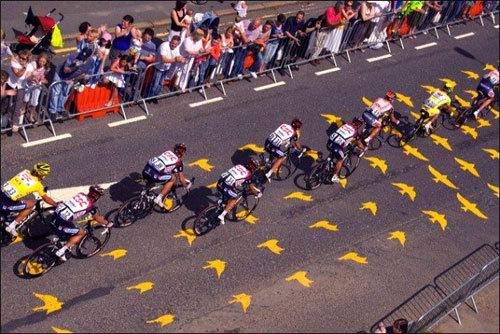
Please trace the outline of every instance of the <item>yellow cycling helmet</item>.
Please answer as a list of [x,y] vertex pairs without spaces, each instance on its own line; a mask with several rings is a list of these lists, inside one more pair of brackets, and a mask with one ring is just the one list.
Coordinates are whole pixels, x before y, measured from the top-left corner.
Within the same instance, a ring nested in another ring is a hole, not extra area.
[[50,174],[51,170],[51,166],[47,163],[45,162],[40,162],[36,164],[35,163],[33,170],[38,176],[45,177]]

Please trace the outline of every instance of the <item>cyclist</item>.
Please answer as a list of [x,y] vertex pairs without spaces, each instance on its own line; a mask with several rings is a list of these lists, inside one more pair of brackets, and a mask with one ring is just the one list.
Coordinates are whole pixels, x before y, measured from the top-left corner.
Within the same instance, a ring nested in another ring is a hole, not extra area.
[[181,182],[189,190],[191,186],[191,182],[187,180],[183,172],[183,164],[182,159],[187,149],[185,144],[180,143],[175,145],[173,151],[167,151],[156,157],[151,158],[143,169],[142,176],[149,182],[154,183],[165,182],[160,194],[154,199],[154,203],[162,208],[164,207],[163,202],[164,197],[169,193],[176,181],[177,174]]
[[453,91],[454,87],[452,84],[447,82],[443,86],[442,90],[438,89],[432,93],[422,106],[420,112],[423,118],[428,119],[424,126],[426,133],[429,134],[433,126],[437,120],[442,110],[448,113],[452,112],[451,108],[452,100],[449,94]]
[[477,88],[478,95],[477,99],[484,99],[478,109],[472,113],[476,119],[479,117],[480,112],[489,106],[494,102],[495,98],[495,86],[498,86],[499,82],[499,73],[498,69],[491,71],[483,76]]
[[27,170],[22,171],[2,185],[0,197],[0,206],[1,210],[9,212],[19,212],[16,218],[4,229],[14,237],[18,235],[16,228],[29,214],[34,208],[36,201],[32,199],[23,199],[34,193],[38,194],[49,205],[55,206],[58,204],[53,199],[46,194],[45,189],[41,181],[43,179],[51,173],[51,167],[48,163],[42,162],[35,164],[31,171]]
[[252,182],[253,173],[259,168],[259,163],[252,159],[247,164],[246,168],[242,165],[237,165],[228,170],[229,171],[223,173],[217,183],[217,190],[222,194],[223,204],[227,198],[227,202],[222,213],[218,217],[221,224],[226,224],[224,219],[227,213],[231,211],[238,203],[241,198],[243,191],[248,190],[259,199],[262,195],[262,193]]
[[302,123],[298,118],[292,119],[291,125],[285,124],[280,125],[274,132],[269,135],[265,142],[265,149],[269,154],[271,158],[276,158],[272,165],[271,169],[264,175],[270,183],[272,174],[278,172],[287,156],[287,151],[291,144],[297,151],[302,151],[302,148],[298,140],[300,136],[300,128],[302,127]]
[[366,130],[370,132],[369,136],[364,139],[365,147],[365,151],[372,139],[378,135],[382,128],[382,119],[389,114],[391,121],[396,124],[399,124],[399,120],[395,117],[392,103],[395,98],[395,93],[389,89],[386,93],[384,98],[378,98],[373,102],[371,106],[364,111],[362,117],[366,124]]
[[359,156],[363,155],[365,147],[360,140],[359,131],[364,122],[356,117],[351,121],[344,124],[331,135],[327,143],[327,148],[330,153],[329,159],[336,161],[331,182],[338,183],[339,181],[339,175],[348,146],[354,144],[363,151]]
[[66,261],[65,255],[67,250],[71,250],[73,246],[77,245],[86,235],[86,231],[76,226],[74,223],[91,214],[91,218],[102,225],[108,227],[112,227],[103,216],[97,213],[97,209],[95,206],[96,201],[103,195],[104,191],[99,185],[94,185],[89,187],[88,194],[79,193],[72,198],[57,205],[54,214],[54,218],[51,223],[56,230],[56,234],[61,238],[69,237],[69,238],[66,244],[55,253],[62,261]]

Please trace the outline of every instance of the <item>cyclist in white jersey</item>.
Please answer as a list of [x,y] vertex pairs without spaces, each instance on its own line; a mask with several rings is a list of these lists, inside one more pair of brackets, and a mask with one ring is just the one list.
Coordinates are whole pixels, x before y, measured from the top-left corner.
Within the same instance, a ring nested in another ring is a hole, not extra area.
[[499,73],[498,68],[497,70],[493,70],[483,76],[477,88],[477,92],[479,93],[479,98],[485,98],[477,110],[476,109],[473,113],[476,119],[479,117],[480,112],[492,104],[495,99],[495,87],[498,87],[499,83]]
[[302,126],[302,122],[296,118],[292,120],[291,125],[285,124],[280,125],[274,132],[270,134],[265,143],[265,150],[269,153],[272,158],[276,158],[272,165],[271,169],[265,174],[269,182],[270,182],[272,174],[277,173],[287,156],[287,151],[290,146],[292,146],[297,150],[303,150],[298,140],[300,136],[300,129]]
[[233,167],[226,172],[223,173],[217,183],[217,190],[222,194],[223,198],[222,197],[223,202],[227,202],[223,211],[218,217],[222,225],[226,222],[224,219],[227,213],[231,211],[238,203],[241,198],[243,191],[248,190],[258,198],[262,197],[262,193],[252,182],[253,173],[258,169],[259,164],[253,159],[248,162],[246,168],[242,165],[237,165]]
[[389,114],[392,122],[399,125],[399,120],[394,116],[394,112],[392,103],[395,98],[395,93],[390,90],[388,90],[384,98],[380,98],[376,99],[370,107],[365,110],[362,116],[366,124],[366,128],[370,130],[370,134],[364,141],[368,147],[369,142],[378,135],[381,130],[382,126],[381,120],[385,115]]

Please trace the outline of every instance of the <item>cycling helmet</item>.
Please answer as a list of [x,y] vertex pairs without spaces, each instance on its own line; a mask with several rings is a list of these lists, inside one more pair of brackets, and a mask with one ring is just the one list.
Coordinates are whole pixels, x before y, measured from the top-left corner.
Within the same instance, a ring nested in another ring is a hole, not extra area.
[[37,175],[41,177],[45,177],[50,174],[51,170],[51,166],[48,163],[44,162],[40,162],[36,164],[35,163],[33,170]]
[[443,87],[444,91],[448,93],[452,92],[454,88],[454,85],[452,83],[448,82],[446,82]]
[[260,164],[256,159],[251,159],[247,162],[247,166],[246,166],[249,171],[253,173],[253,172],[259,168]]
[[300,129],[301,128],[303,123],[302,123],[300,119],[296,118],[294,118],[291,123],[291,126],[296,130]]
[[95,201],[99,199],[103,194],[104,193],[104,189],[101,186],[97,185],[93,185],[89,187],[88,196],[93,198]]
[[187,149],[185,144],[183,143],[179,143],[174,146],[174,153],[179,156],[183,156]]
[[353,127],[358,128],[359,128],[363,125],[363,121],[356,117],[354,117],[350,123]]
[[396,98],[396,97],[395,93],[391,90],[389,90],[387,91],[385,96],[387,100],[392,101]]

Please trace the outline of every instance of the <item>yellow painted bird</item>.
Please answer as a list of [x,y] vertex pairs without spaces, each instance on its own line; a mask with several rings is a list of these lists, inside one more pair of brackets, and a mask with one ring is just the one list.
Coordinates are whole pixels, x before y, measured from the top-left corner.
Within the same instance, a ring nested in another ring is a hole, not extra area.
[[472,99],[475,99],[478,95],[477,91],[473,90],[464,90],[464,92],[465,92],[469,94],[470,94]]
[[215,259],[217,260],[207,261],[207,265],[203,266],[203,269],[215,269],[217,276],[220,280],[220,278],[225,269],[227,262],[223,261],[219,259]]
[[406,237],[405,232],[401,231],[394,231],[389,233],[389,237],[386,239],[391,240],[397,239],[403,247],[406,241]]
[[460,97],[461,96],[455,95],[455,98],[458,103],[459,103],[462,108],[470,108],[471,106],[470,102],[467,101]]
[[477,204],[471,202],[464,197],[459,193],[457,193],[457,197],[458,201],[462,204],[462,208],[464,212],[469,212],[482,219],[487,220],[488,218],[481,210],[477,208]]
[[367,98],[363,96],[362,98],[362,102],[368,107],[370,107],[373,103],[372,101]]
[[142,294],[152,289],[154,285],[154,283],[149,281],[145,281],[147,282],[142,282],[137,284],[137,285],[127,287],[126,290],[137,290]]
[[244,293],[242,293],[240,294],[231,296],[234,298],[228,302],[230,303],[228,304],[239,303],[240,303],[244,313],[246,313],[247,310],[251,303],[252,296]]
[[372,215],[374,216],[376,215],[378,210],[377,205],[375,202],[370,202],[372,201],[368,202],[362,203],[362,206],[358,209],[363,210],[367,210],[371,211]]
[[245,222],[246,222],[251,225],[253,225],[257,223],[259,219],[259,218],[256,217],[250,214],[251,215],[249,215],[245,218]]
[[187,241],[190,247],[196,238],[196,236],[194,233],[192,229],[187,229],[185,230],[180,230],[178,234],[174,235],[174,238],[179,238],[183,237],[186,238],[186,242]]
[[34,296],[43,302],[43,304],[44,305],[33,308],[33,312],[45,311],[47,315],[53,312],[57,311],[61,309],[64,303],[60,301],[57,297],[50,295],[41,294],[37,293],[34,293]]
[[60,328],[53,326],[51,327],[54,333],[74,333],[71,330]]
[[466,125],[462,125],[461,128],[460,128],[463,133],[470,136],[475,140],[478,138],[478,133],[476,129],[472,127]]
[[483,148],[482,150],[487,153],[490,157],[491,159],[496,160],[494,159],[498,160],[500,156],[499,152],[496,149],[492,148]]
[[433,86],[427,85],[421,85],[421,86],[428,94],[432,94],[436,91],[439,89]]
[[421,115],[421,114],[416,112],[410,111],[411,116],[417,121],[420,119]]
[[101,254],[100,257],[109,256],[113,258],[113,260],[117,260],[123,257],[127,254],[127,250],[119,248],[120,249],[116,249],[107,253]]
[[491,125],[491,123],[486,119],[482,118],[478,118],[477,120],[478,124],[477,128],[490,127]]
[[483,69],[483,70],[488,71],[496,70],[496,67],[490,64],[486,64],[484,68]]
[[341,187],[345,189],[347,185],[348,181],[346,178],[340,178],[339,183],[341,186]]
[[209,159],[200,159],[198,160],[188,164],[189,167],[195,167],[195,166],[207,172],[209,172],[215,167],[209,163]]
[[333,124],[334,122],[337,126],[341,126],[343,124],[342,119],[342,118],[332,114],[320,114],[320,116],[324,118],[329,124]]
[[429,218],[431,223],[438,223],[443,231],[444,231],[447,226],[447,221],[445,215],[439,213],[435,211],[430,211],[422,210],[422,213],[426,214]]
[[21,242],[23,239],[19,234],[11,243],[11,245]]
[[217,185],[217,182],[215,182],[211,184],[206,186],[206,188],[211,189],[215,189]]
[[175,316],[171,314],[165,314],[155,319],[146,321],[147,324],[158,324],[162,327],[163,327],[170,324],[175,320]]
[[401,102],[407,106],[411,108],[415,108],[414,107],[412,100],[410,96],[405,96],[404,94],[400,93],[396,93],[396,99],[400,102]]
[[379,168],[383,174],[386,174],[388,167],[386,161],[374,156],[372,157],[364,157],[364,159],[371,162],[370,165],[371,167],[375,168]]
[[305,153],[305,156],[309,156],[310,157],[315,161],[319,158],[319,152],[315,150],[311,149],[309,150]]
[[487,183],[488,188],[491,190],[492,190],[493,194],[497,197],[499,197],[499,187],[489,183]]
[[313,201],[313,199],[311,195],[307,195],[302,192],[293,192],[283,198],[286,199],[295,199],[308,202]]
[[[26,259],[21,262],[26,266],[26,272],[32,275],[36,275],[40,274],[43,270],[43,264],[38,262],[37,260],[29,261],[28,263],[27,259]],[[22,275],[24,274],[22,270],[21,269],[20,275]]]
[[336,224],[332,224],[329,222],[325,220],[321,220],[309,226],[309,228],[314,228],[319,229],[321,228],[330,231],[334,231],[334,232],[338,231],[338,227]]
[[459,189],[453,182],[448,179],[448,176],[443,174],[436,169],[430,165],[429,164],[428,169],[433,176],[434,176],[433,180],[437,183],[442,183],[448,187],[455,190]]
[[409,155],[411,155],[420,160],[425,161],[429,161],[427,157],[426,157],[421,153],[419,152],[418,148],[410,146],[411,145],[407,144],[403,147],[404,154]]
[[254,152],[258,154],[266,152],[264,151],[266,150],[262,147],[258,145],[251,143],[249,144],[248,144],[239,148],[238,150],[249,150]]
[[307,277],[307,271],[297,271],[297,272],[290,276],[285,279],[288,282],[294,280],[298,282],[305,287],[307,287],[309,288],[314,281],[313,281]]
[[270,251],[275,254],[280,255],[284,249],[278,245],[279,240],[275,239],[271,239],[267,241],[258,245],[257,244],[257,248],[266,248]]
[[416,197],[416,192],[414,187],[404,183],[392,183],[393,186],[399,189],[399,193],[403,195],[407,195],[410,199],[412,201],[414,201]]
[[498,119],[500,114],[496,109],[492,108],[490,108],[490,109],[493,114],[495,119]]
[[468,172],[472,175],[479,178],[480,176],[474,164],[461,159],[454,157],[455,160],[459,165],[462,170]]
[[453,90],[455,88],[457,84],[454,80],[447,78],[440,78],[439,80],[445,83],[446,84],[451,86]]
[[467,78],[474,80],[476,80],[480,78],[479,74],[476,73],[472,71],[465,70],[461,70],[462,73],[466,74]]
[[451,146],[448,142],[448,139],[444,137],[439,136],[435,134],[431,134],[430,136],[433,142],[434,143],[439,146],[441,146],[447,150],[450,151],[452,151],[452,147]]
[[359,264],[367,264],[368,262],[366,257],[364,257],[360,256],[357,252],[349,252],[347,253],[341,257],[338,258],[338,260],[345,260],[343,261],[349,260],[353,261]]

